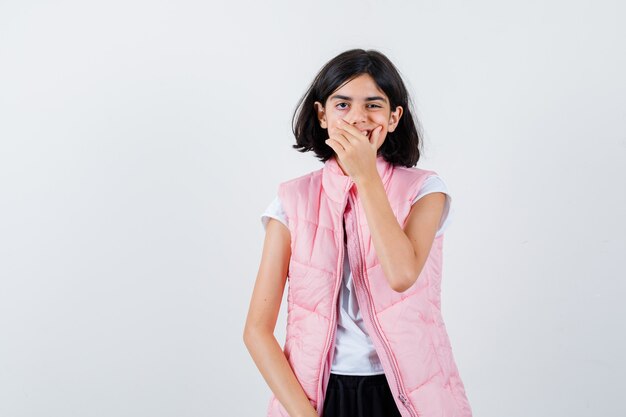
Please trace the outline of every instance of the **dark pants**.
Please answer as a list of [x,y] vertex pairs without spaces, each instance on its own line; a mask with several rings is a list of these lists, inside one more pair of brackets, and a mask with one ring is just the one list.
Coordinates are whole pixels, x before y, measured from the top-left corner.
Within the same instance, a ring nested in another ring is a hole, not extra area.
[[365,376],[335,374],[331,373],[324,402],[322,417],[401,417],[386,378],[384,374]]

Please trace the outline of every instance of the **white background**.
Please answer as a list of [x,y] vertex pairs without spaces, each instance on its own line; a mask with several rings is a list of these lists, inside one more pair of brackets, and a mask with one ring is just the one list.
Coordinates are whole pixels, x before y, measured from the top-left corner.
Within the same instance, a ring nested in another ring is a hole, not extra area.
[[[425,152],[417,167],[435,170],[445,179],[453,199],[454,217],[445,235],[442,307],[453,350],[475,417],[580,416],[624,416],[625,318],[626,186],[626,45],[625,7],[621,1],[420,1],[213,2],[210,1],[1,1],[0,15],[0,415],[4,417],[41,416],[264,416],[270,392],[242,342],[242,331],[264,239],[260,215],[274,196],[279,182],[322,167],[313,155],[294,151],[290,121],[296,103],[322,65],[338,53],[354,47],[379,49],[398,66],[410,90],[425,134]],[[282,309],[276,333],[282,344],[286,316]]]

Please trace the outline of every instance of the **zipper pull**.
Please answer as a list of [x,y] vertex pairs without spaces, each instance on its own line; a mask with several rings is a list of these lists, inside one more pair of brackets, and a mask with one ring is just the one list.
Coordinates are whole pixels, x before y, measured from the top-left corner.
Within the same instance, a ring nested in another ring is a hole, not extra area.
[[407,398],[402,394],[401,393],[398,397],[402,403],[406,406],[407,402]]

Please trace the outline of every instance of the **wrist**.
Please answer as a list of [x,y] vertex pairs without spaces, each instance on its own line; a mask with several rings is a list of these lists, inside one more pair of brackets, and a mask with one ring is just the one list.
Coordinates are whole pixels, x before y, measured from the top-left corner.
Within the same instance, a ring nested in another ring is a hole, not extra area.
[[382,183],[382,181],[380,177],[376,171],[375,173],[353,179],[354,183],[356,184],[358,188],[368,188],[379,183],[383,184]]

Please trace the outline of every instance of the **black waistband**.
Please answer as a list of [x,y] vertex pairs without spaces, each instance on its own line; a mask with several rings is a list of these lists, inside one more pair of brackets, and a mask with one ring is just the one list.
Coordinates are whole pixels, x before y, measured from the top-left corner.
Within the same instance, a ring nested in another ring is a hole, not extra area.
[[329,386],[330,388],[331,384],[334,386],[338,384],[345,388],[352,388],[356,389],[360,386],[374,386],[387,385],[388,383],[385,374],[369,375],[346,375],[330,373]]

